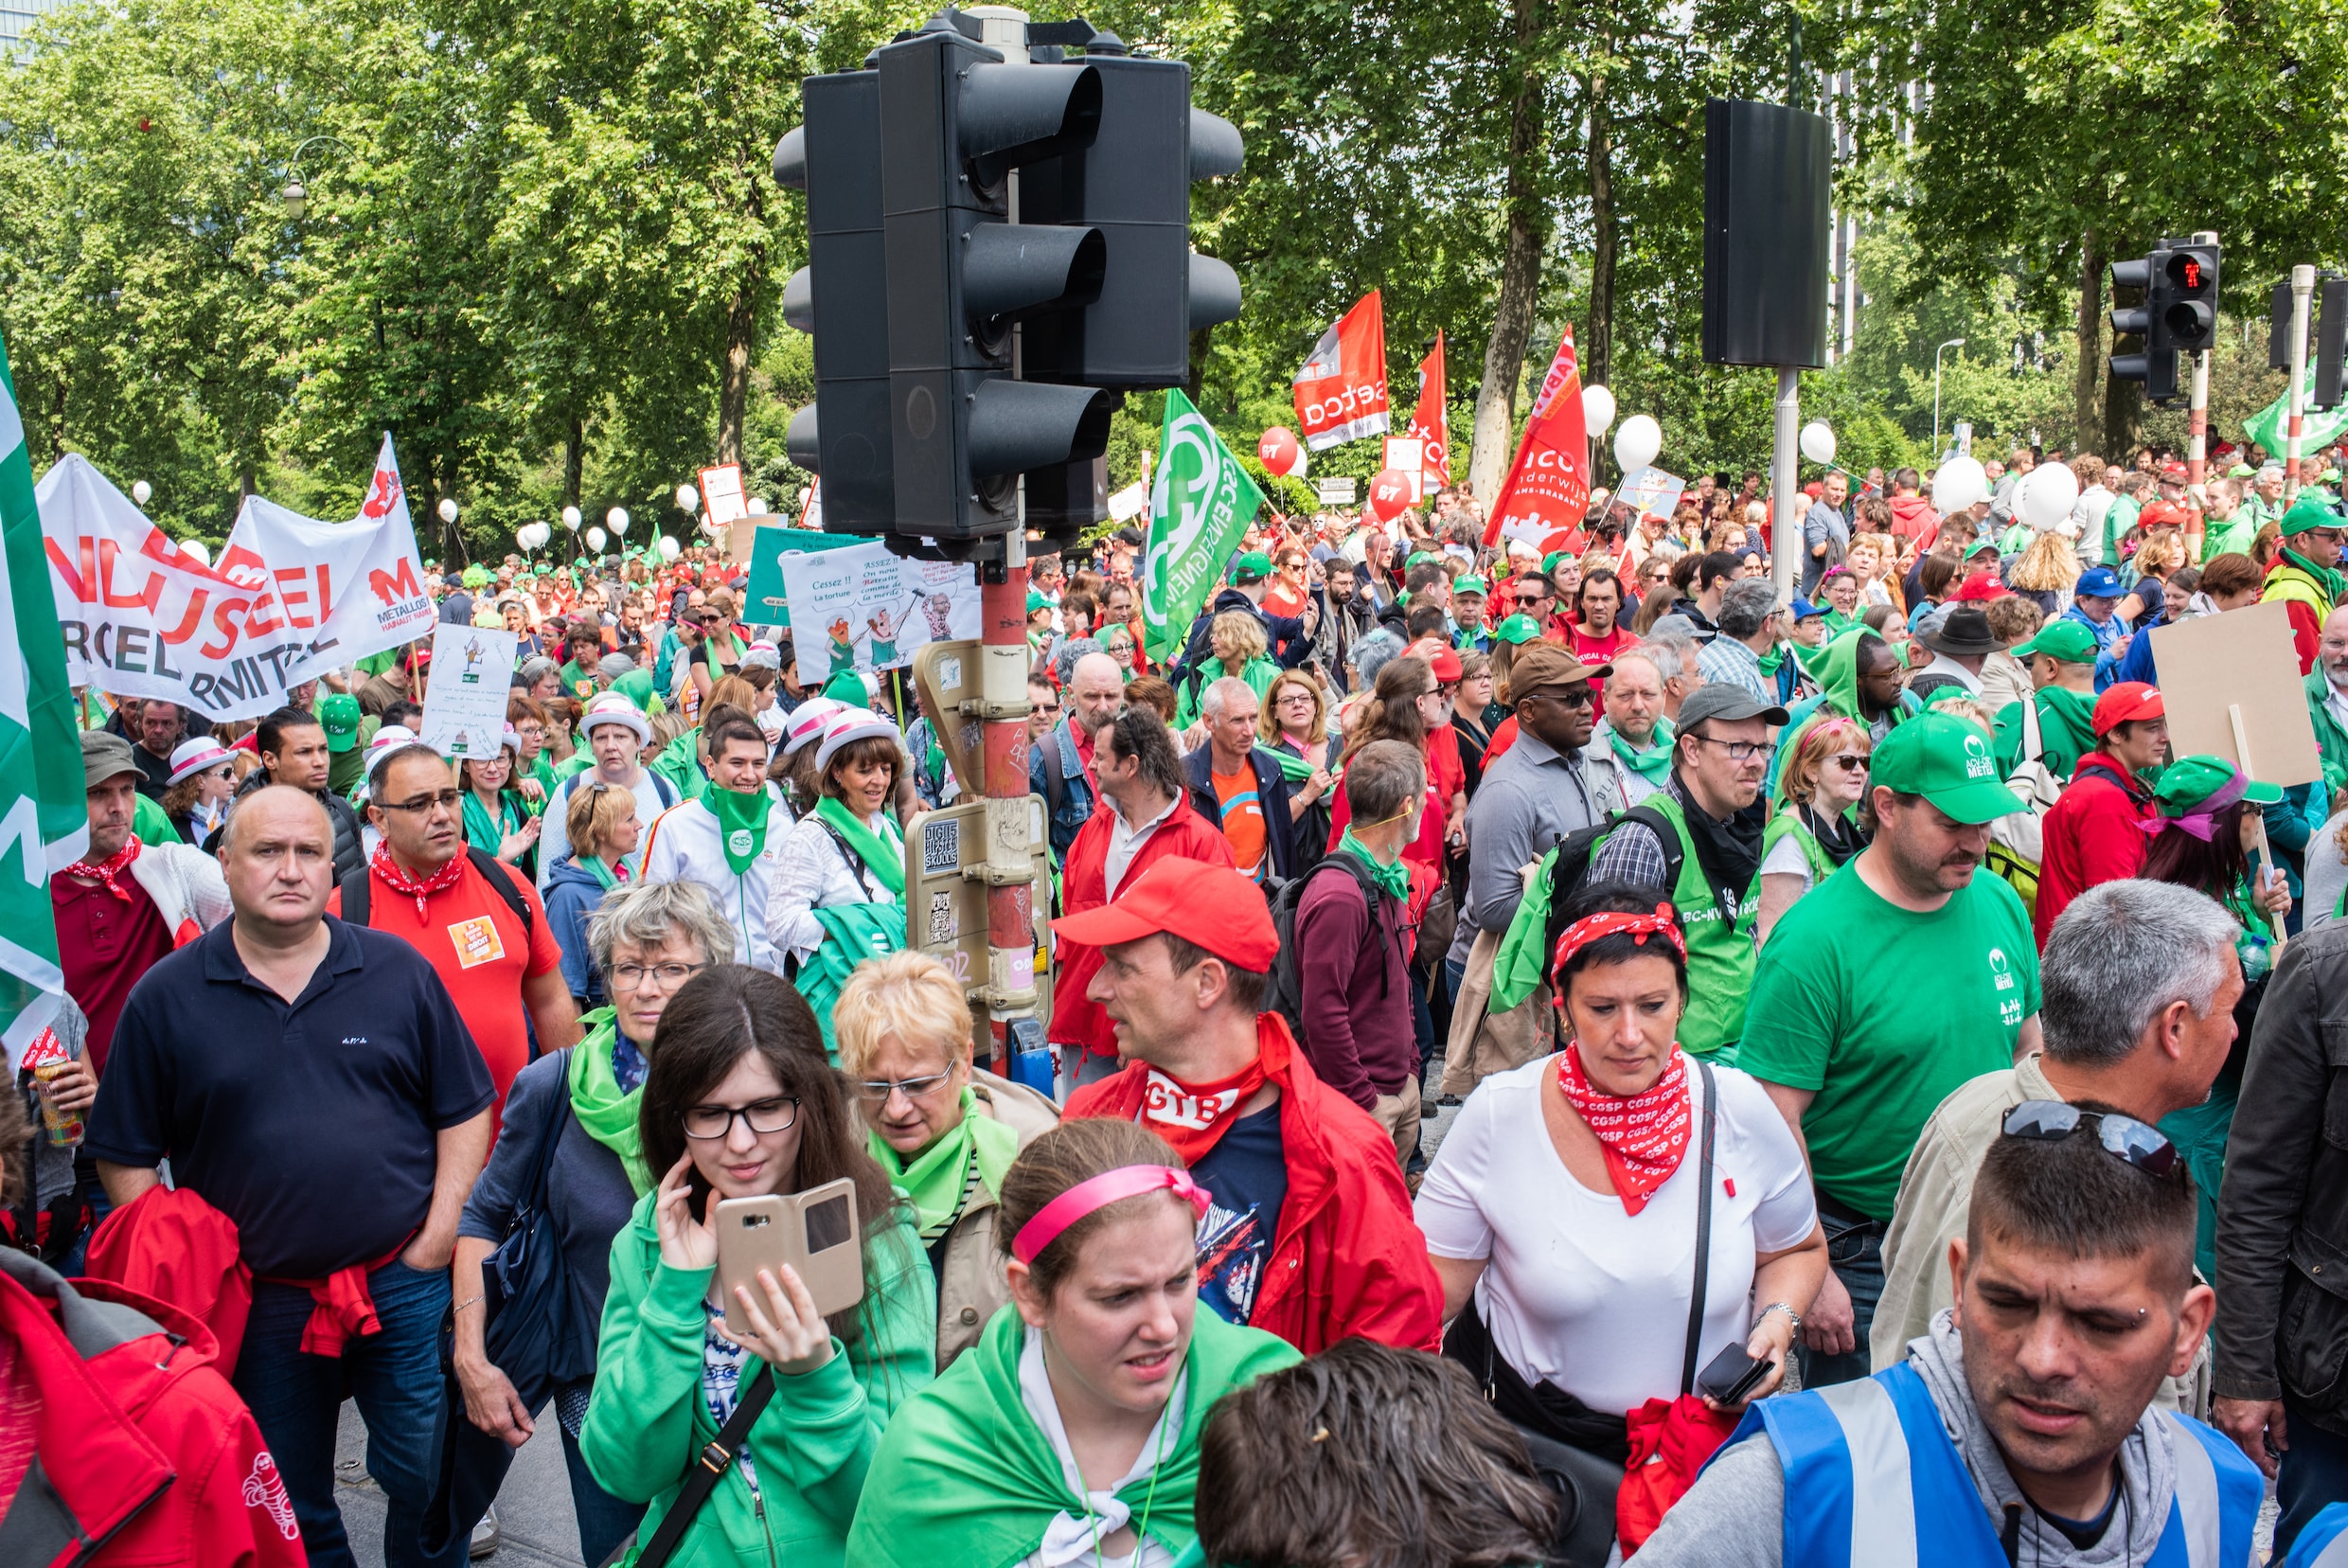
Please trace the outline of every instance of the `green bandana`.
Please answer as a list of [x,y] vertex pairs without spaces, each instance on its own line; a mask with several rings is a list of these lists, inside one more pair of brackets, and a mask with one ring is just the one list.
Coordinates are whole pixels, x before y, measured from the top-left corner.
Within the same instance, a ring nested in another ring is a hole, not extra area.
[[616,1034],[615,1010],[607,1006],[583,1014],[579,1020],[587,1033],[571,1051],[568,1066],[568,1084],[574,1114],[587,1133],[620,1158],[633,1191],[640,1197],[654,1186],[643,1155],[638,1116],[641,1090],[621,1094],[610,1058]]
[[591,854],[583,857],[574,857],[574,863],[588,870],[602,889],[607,893],[616,886],[619,879],[611,867],[607,865],[601,856]]
[[2325,595],[2336,606],[2348,597],[2348,578],[2336,568],[2321,566],[2286,544],[2282,551],[2284,559],[2320,583]]
[[1398,860],[1393,864],[1382,864],[1348,826],[1342,836],[1337,848],[1353,854],[1365,866],[1372,881],[1385,896],[1407,902],[1409,888],[1409,871]]
[[901,901],[904,892],[903,846],[894,826],[884,812],[880,818],[881,831],[867,827],[844,802],[827,794],[818,803],[817,813],[823,821],[834,829],[891,893]]
[[763,850],[771,813],[771,801],[763,787],[748,793],[714,787],[707,790],[702,799],[719,824],[722,850],[731,872],[738,877],[744,875]]
[[1659,719],[1648,752],[1637,752],[1627,739],[1610,724],[1608,728],[1609,740],[1616,756],[1625,765],[1660,789],[1667,779],[1672,757],[1673,728],[1669,719]]
[[868,1134],[868,1150],[889,1175],[892,1185],[905,1191],[914,1203],[919,1238],[926,1244],[942,1236],[959,1215],[971,1160],[975,1157],[978,1176],[988,1193],[999,1198],[1003,1177],[1019,1152],[1018,1134],[1007,1125],[979,1112],[974,1090],[967,1086],[962,1090],[958,1124],[908,1163],[875,1131]]
[[463,795],[462,821],[467,843],[494,856],[502,846],[505,836],[521,829],[523,813],[517,809],[517,795],[503,792],[499,793],[497,812],[493,815],[470,788]]

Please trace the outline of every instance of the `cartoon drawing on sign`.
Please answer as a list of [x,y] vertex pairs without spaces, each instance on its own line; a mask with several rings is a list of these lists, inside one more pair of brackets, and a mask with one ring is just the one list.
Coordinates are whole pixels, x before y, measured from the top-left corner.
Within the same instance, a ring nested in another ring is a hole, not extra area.
[[952,636],[951,616],[952,609],[952,600],[945,593],[933,593],[920,603],[927,621],[930,639],[934,641],[949,640]]
[[845,617],[832,619],[827,629],[829,642],[828,656],[834,668],[851,666],[855,661],[855,650],[851,625]]
[[890,668],[903,662],[897,646],[898,633],[915,606],[909,604],[904,611],[895,612],[886,607],[878,608],[865,619],[870,634],[869,645],[871,661],[875,668]]
[[464,650],[464,668],[461,679],[468,684],[479,683],[480,677],[479,667],[486,651],[477,637],[467,640]]

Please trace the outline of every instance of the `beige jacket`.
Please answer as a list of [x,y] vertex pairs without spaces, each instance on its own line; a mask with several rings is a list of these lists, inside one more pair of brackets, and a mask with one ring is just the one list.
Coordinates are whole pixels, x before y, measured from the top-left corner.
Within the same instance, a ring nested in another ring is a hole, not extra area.
[[[993,1313],[1010,1301],[1005,1275],[1005,1256],[996,1248],[993,1234],[997,1200],[981,1185],[970,1203],[946,1234],[938,1277],[937,1370],[942,1373],[960,1354],[976,1345]],[[980,1112],[1010,1126],[1017,1132],[1022,1149],[1058,1124],[1059,1114],[1053,1102],[1042,1095],[980,1069],[972,1070],[972,1086]]]
[[2007,704],[2029,697],[2036,687],[2026,668],[2008,651],[1999,650],[1986,655],[1981,672],[1982,689],[1981,702],[1993,716]]
[[[1954,1304],[1948,1258],[1950,1243],[1966,1235],[1972,1182],[1983,1157],[1999,1134],[2005,1112],[2028,1099],[2062,1100],[2041,1070],[2039,1053],[2033,1053],[2013,1068],[1982,1075],[1960,1086],[1943,1100],[1927,1122],[1903,1173],[1894,1212],[1882,1244],[1883,1290],[1873,1319],[1870,1347],[1873,1369],[1879,1372],[1903,1362],[1909,1341],[1928,1335],[1933,1315]],[[2165,1381],[2155,1402],[2199,1417],[2209,1409],[2210,1363],[2207,1343],[2185,1376]]]

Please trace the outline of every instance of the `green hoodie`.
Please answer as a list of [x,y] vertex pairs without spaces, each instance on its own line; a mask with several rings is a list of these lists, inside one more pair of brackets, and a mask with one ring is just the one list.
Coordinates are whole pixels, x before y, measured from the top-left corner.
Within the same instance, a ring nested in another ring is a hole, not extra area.
[[[2068,782],[2080,757],[2097,746],[2091,721],[2096,695],[2050,686],[2037,692],[2042,759],[2058,779]],[[1995,753],[2001,777],[2010,777],[2020,762],[2023,744],[2023,713],[2019,702],[2007,704],[1996,716]]]
[[[934,1380],[936,1293],[907,1207],[900,1207],[865,1238],[869,1291],[860,1310],[860,1340],[812,1372],[774,1379],[774,1397],[751,1430],[745,1448],[760,1489],[756,1503],[740,1466],[730,1468],[678,1544],[671,1568],[746,1568],[782,1561],[795,1568],[838,1568],[874,1452],[892,1412]],[[677,1270],[663,1263],[652,1209],[657,1193],[645,1195],[614,1242],[593,1399],[579,1442],[596,1482],[617,1497],[651,1503],[637,1539],[649,1542],[697,1455],[717,1434],[702,1388],[707,1295],[715,1270]]]
[[[1788,721],[1772,757],[1767,785],[1774,797],[1783,759],[1790,755],[1811,722],[1824,712],[1860,721],[1857,668],[1858,650],[1861,637],[1878,635],[1861,626],[1840,633],[1821,650],[1801,660],[1805,668],[1820,685],[1820,693],[1794,704],[1788,711]],[[1921,703],[1903,687],[1891,719],[1894,725],[1921,709]]]
[[624,695],[649,719],[665,711],[665,704],[656,693],[651,673],[639,668],[630,671],[614,681],[611,689]]

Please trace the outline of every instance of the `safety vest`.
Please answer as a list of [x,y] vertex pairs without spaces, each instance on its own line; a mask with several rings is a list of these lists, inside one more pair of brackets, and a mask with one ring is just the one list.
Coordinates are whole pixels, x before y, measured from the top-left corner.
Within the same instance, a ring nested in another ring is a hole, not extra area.
[[[1755,1402],[1724,1449],[1765,1430],[1785,1473],[1783,1560],[1814,1568],[2006,1568],[1996,1522],[1985,1508],[1920,1374],[1904,1363],[1866,1380]],[[2247,1562],[2264,1489],[2261,1474],[2228,1438],[2191,1417],[2162,1412],[2173,1426],[2176,1485],[2169,1519],[2147,1568],[2235,1568]]]
[[2265,580],[2260,602],[2293,601],[2305,603],[2311,608],[2319,623],[2329,615],[2334,606],[2323,583],[2303,568],[2286,560],[2271,570]]
[[1761,859],[1765,864],[1777,845],[1789,836],[1795,838],[1813,879],[1813,885],[1823,882],[1840,869],[1791,807],[1787,807],[1770,818],[1765,829]]
[[2300,1534],[2293,1543],[2288,1556],[2275,1568],[2348,1568],[2348,1504],[2333,1503],[2326,1506]]
[[[1751,934],[1758,900],[1752,889],[1715,891],[1699,862],[1687,828],[1683,807],[1667,792],[1657,792],[1640,803],[1668,820],[1680,838],[1681,868],[1670,897],[1679,913],[1687,946],[1689,1003],[1681,1025],[1679,1042],[1684,1050],[1708,1056],[1739,1042],[1755,969],[1755,953]],[[1734,1064],[1734,1057],[1717,1059]]]

